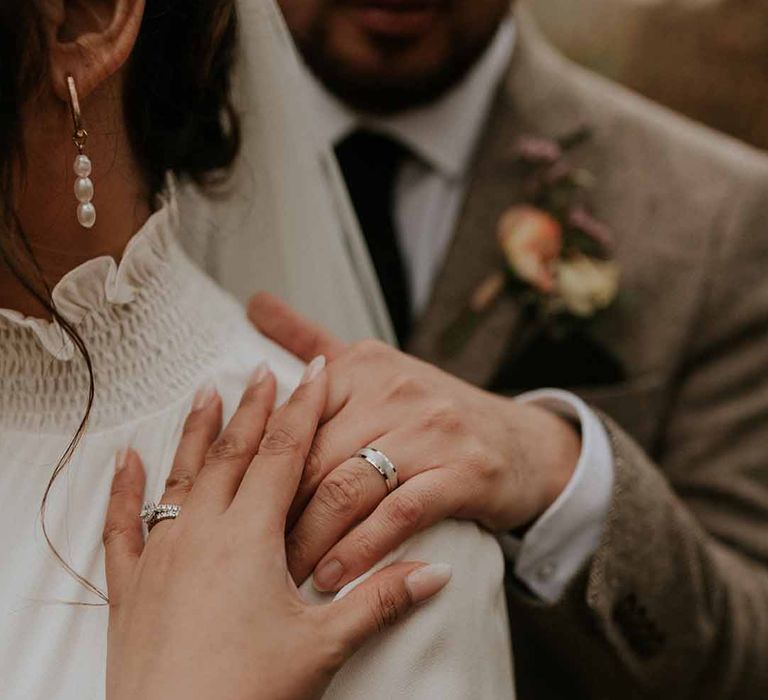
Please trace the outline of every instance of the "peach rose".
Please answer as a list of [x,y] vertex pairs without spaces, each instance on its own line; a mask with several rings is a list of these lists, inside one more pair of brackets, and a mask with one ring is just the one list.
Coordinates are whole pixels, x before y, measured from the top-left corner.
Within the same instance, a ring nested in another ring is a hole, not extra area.
[[549,293],[554,292],[556,281],[556,262],[562,250],[562,230],[558,221],[547,213],[529,205],[521,205],[510,208],[501,218],[498,227],[498,238],[508,264],[518,277],[542,292]]

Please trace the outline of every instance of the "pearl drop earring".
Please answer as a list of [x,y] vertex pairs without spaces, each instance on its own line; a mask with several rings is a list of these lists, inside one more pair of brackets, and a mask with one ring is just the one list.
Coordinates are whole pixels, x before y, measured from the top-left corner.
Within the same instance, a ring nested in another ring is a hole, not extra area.
[[92,202],[94,194],[94,186],[90,176],[92,172],[92,164],[90,158],[85,154],[85,150],[88,134],[83,125],[77,90],[73,76],[69,75],[67,79],[71,110],[74,127],[73,141],[78,151],[74,164],[74,172],[77,177],[74,188],[75,195],[79,203],[77,210],[78,221],[82,227],[89,229],[94,226],[96,219],[96,210]]

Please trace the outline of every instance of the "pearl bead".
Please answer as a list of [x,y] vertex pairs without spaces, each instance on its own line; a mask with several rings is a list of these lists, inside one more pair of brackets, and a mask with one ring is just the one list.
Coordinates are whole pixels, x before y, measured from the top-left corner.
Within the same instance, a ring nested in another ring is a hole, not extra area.
[[94,194],[94,188],[93,183],[88,177],[81,177],[76,180],[74,189],[75,195],[79,202],[84,203],[90,202],[93,198]]
[[73,168],[76,175],[81,178],[87,178],[91,175],[92,169],[92,164],[90,158],[85,155],[78,155],[75,160]]
[[93,204],[89,202],[79,204],[77,211],[78,222],[85,228],[91,228],[94,226],[96,219],[96,210]]

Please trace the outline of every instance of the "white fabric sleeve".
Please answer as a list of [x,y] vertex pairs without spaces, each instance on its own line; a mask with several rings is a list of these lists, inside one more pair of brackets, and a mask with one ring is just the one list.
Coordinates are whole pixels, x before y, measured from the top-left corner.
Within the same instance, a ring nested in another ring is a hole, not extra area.
[[[420,561],[433,564],[446,563],[453,567],[453,577],[445,589],[434,598],[418,608],[407,618],[369,641],[341,670],[324,696],[324,700],[391,700],[396,697],[414,700],[475,700],[479,698],[515,698],[509,626],[504,589],[504,557],[495,539],[472,523],[448,520],[414,537],[365,575],[341,591],[337,597],[343,596],[377,570],[396,561]],[[330,598],[314,591],[310,580],[301,587],[302,595],[311,602],[333,604]]]
[[611,504],[615,468],[610,444],[606,430],[598,416],[577,396],[561,390],[542,390],[525,394],[515,399],[522,403],[534,403],[580,425],[582,440],[582,452],[571,480],[559,497],[528,531],[522,541],[510,535],[501,538],[505,553],[514,563],[514,573],[536,596],[551,604],[558,602],[568,585],[597,549]]

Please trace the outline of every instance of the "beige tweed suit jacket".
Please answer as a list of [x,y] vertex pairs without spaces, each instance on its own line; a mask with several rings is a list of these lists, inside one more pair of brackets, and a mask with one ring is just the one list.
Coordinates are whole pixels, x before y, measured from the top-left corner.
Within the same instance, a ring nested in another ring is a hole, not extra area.
[[599,386],[568,386],[604,414],[613,445],[617,473],[612,505],[600,547],[557,606],[539,603],[509,576],[509,597],[519,695],[523,700],[555,698],[741,698],[768,699],[768,160],[763,155],[687,121],[566,61],[546,44],[523,11],[518,12],[520,35],[511,69],[488,122],[461,221],[429,309],[409,350],[476,384],[486,387],[504,359],[504,349],[520,328],[515,300],[507,297],[486,316],[464,348],[448,358],[439,350],[441,334],[483,279],[502,264],[494,236],[500,213],[520,199],[520,185],[511,166],[511,147],[520,134],[559,136],[587,124],[593,136],[573,156],[597,177],[594,195],[596,213],[616,230],[623,299],[595,330],[595,336],[621,360],[627,381]]

